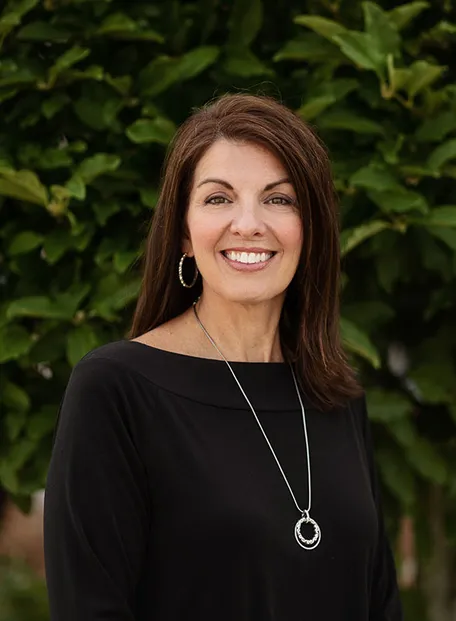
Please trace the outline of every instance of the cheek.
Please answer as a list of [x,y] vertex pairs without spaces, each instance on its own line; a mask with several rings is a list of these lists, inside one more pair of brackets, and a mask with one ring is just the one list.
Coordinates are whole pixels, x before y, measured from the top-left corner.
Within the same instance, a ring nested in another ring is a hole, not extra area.
[[220,238],[222,231],[220,224],[216,219],[212,219],[202,216],[194,215],[188,218],[188,228],[192,244],[195,254],[206,252],[213,250]]
[[303,235],[302,224],[300,220],[296,220],[290,223],[289,226],[283,228],[281,235],[283,246],[289,253],[300,256],[302,248],[303,242]]

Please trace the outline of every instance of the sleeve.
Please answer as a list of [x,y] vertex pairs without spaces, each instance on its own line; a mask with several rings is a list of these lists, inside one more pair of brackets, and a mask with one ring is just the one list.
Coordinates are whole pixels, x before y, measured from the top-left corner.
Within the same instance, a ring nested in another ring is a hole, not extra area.
[[61,404],[45,492],[44,525],[45,566],[51,621],[135,621],[135,597],[146,552],[150,518],[149,487],[147,481],[146,471],[133,441],[129,417],[128,376],[116,363],[101,359],[84,359],[74,369]]
[[371,579],[370,608],[369,621],[403,621],[403,615],[394,559],[391,548],[385,529],[379,481],[374,459],[374,452],[370,422],[368,416],[365,395],[361,400],[362,417],[362,429],[374,499],[377,510],[378,522],[378,536],[374,559]]

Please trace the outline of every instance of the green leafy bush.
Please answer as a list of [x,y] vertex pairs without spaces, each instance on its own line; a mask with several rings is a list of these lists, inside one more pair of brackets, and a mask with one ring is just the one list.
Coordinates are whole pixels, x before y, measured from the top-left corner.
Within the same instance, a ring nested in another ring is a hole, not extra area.
[[0,259],[0,360],[3,364],[0,425],[0,483],[19,500],[44,483],[56,413],[71,367],[92,347],[124,336],[139,284],[137,261],[148,222],[154,207],[164,151],[175,129],[192,108],[223,92],[243,89],[276,95],[316,127],[331,151],[341,204],[344,278],[342,331],[347,348],[362,371],[377,439],[380,470],[391,527],[403,513],[416,517],[420,558],[426,558],[421,577],[432,609],[450,610],[450,588],[435,596],[426,566],[456,582],[456,570],[436,538],[436,524],[442,527],[447,543],[456,549],[456,388],[455,378],[456,319],[456,80],[454,72],[456,13],[448,1],[360,3],[318,0],[275,2],[270,0],[121,2],[116,0],[10,0],[0,17],[0,233],[2,244]]

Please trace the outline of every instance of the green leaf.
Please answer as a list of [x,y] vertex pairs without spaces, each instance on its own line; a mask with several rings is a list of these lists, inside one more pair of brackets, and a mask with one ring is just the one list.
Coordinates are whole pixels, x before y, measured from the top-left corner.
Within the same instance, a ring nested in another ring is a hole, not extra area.
[[446,482],[448,473],[445,461],[433,445],[422,437],[418,437],[414,443],[407,448],[406,455],[407,460],[415,469],[419,473],[426,479],[436,483],[442,485]]
[[121,163],[121,159],[119,156],[105,153],[97,153],[97,154],[86,159],[79,165],[76,171],[77,178],[86,184],[91,184],[98,176],[117,170]]
[[390,191],[382,191],[372,190],[368,191],[368,197],[379,207],[384,211],[388,213],[392,212],[403,213],[410,211],[419,211],[424,214],[428,212],[429,208],[424,195],[404,188]]
[[7,196],[16,199],[41,205],[46,206],[48,202],[48,194],[46,188],[41,183],[36,174],[27,170],[8,170],[0,167],[0,195]]
[[325,110],[337,101],[334,95],[322,95],[309,100],[299,108],[297,112],[303,119],[307,120],[311,120],[318,116]]
[[387,190],[394,190],[401,189],[401,185],[393,174],[384,167],[371,161],[369,165],[361,168],[354,173],[350,179],[350,185],[357,187],[361,187],[369,189],[382,191]]
[[124,105],[122,98],[115,94],[104,85],[96,85],[96,90],[85,88],[81,97],[74,102],[74,110],[76,114],[83,123],[89,127],[96,130],[115,129],[117,121],[117,116]]
[[121,274],[125,273],[128,269],[138,257],[138,252],[134,251],[122,251],[114,254],[113,260],[113,264],[114,268],[117,273]]
[[195,77],[200,74],[210,66],[215,63],[218,58],[221,50],[215,46],[201,46],[190,51],[181,57],[178,66],[178,75],[180,80],[188,80]]
[[69,332],[67,340],[67,348],[66,353],[68,361],[71,366],[75,366],[81,359],[84,356],[99,345],[98,337],[92,327],[86,323],[73,329]]
[[2,389],[1,398],[4,405],[10,409],[21,412],[29,411],[31,403],[30,398],[25,390],[16,384],[9,381],[2,382]]
[[71,102],[70,97],[65,93],[56,93],[44,101],[41,106],[41,110],[44,117],[48,120],[52,119],[55,115],[63,109],[67,104]]
[[159,194],[157,189],[152,187],[143,187],[139,189],[140,195],[141,203],[147,207],[151,208],[155,208],[157,203]]
[[53,300],[51,298],[43,296],[30,296],[11,301],[7,310],[7,315],[9,319],[13,319],[17,317],[30,317],[46,319],[56,319],[67,320],[72,319],[75,311],[71,303],[72,302],[71,294],[61,294]]
[[30,335],[23,327],[16,325],[7,325],[0,327],[0,363],[4,363],[8,361],[17,359],[27,354],[32,346],[33,342]]
[[43,240],[43,236],[32,231],[23,231],[12,238],[8,248],[8,251],[11,256],[16,256],[22,254],[27,253],[33,250],[42,244]]
[[156,58],[139,73],[139,87],[143,96],[153,97],[168,89],[169,87],[178,82],[190,79],[202,72],[216,61],[220,52],[219,48],[214,46],[204,46],[196,48],[179,58],[172,58],[165,56],[160,56]]
[[431,226],[429,231],[432,235],[445,243],[451,249],[456,252],[456,230],[448,228],[436,226]]
[[429,2],[419,1],[415,1],[400,5],[387,12],[389,18],[397,27],[400,30],[404,28],[425,9],[430,7]]
[[420,60],[413,63],[409,68],[411,73],[405,86],[407,92],[410,98],[414,97],[421,91],[432,84],[445,72],[447,68],[443,66],[435,65],[429,63],[426,61]]
[[72,37],[71,33],[68,29],[58,26],[53,25],[47,22],[41,21],[34,21],[21,28],[15,35],[18,40],[27,41],[65,43]]
[[380,7],[373,2],[368,1],[362,3],[364,15],[366,33],[371,37],[378,52],[386,60],[387,55],[391,55],[396,56],[400,49],[401,40],[396,25]]
[[84,182],[78,174],[74,174],[68,181],[65,186],[68,191],[72,197],[82,201],[86,199],[86,187]]
[[370,419],[377,422],[386,423],[409,417],[413,410],[413,404],[407,397],[400,393],[388,391],[376,388],[371,388],[366,391],[366,397],[367,407]]
[[344,230],[341,235],[341,256],[345,256],[347,254],[354,248],[369,238],[391,227],[389,222],[378,220],[374,220],[354,228]]
[[345,318],[341,318],[340,323],[342,340],[347,350],[365,359],[375,368],[380,368],[381,364],[379,355],[377,350],[370,340],[369,336],[361,330],[352,322]]
[[306,33],[301,39],[288,41],[282,49],[277,52],[273,58],[274,62],[278,62],[286,60],[314,62],[316,63],[323,62],[334,62],[344,58],[338,49],[330,42],[324,39],[320,36],[314,33]]
[[223,65],[225,71],[229,74],[245,78],[263,75],[274,75],[273,71],[248,49],[244,48],[236,48],[231,50]]
[[448,161],[452,159],[456,158],[456,139],[452,139],[447,141],[440,145],[432,151],[428,158],[427,162],[429,167],[435,171],[439,171],[444,164]]
[[5,10],[0,18],[0,35],[6,35],[16,26],[20,25],[22,18],[38,4],[39,0],[15,0],[15,3],[11,2],[7,5]]
[[151,143],[155,142],[167,146],[171,140],[176,130],[175,124],[171,121],[163,117],[158,117],[154,119],[139,119],[126,129],[126,134],[131,141],[138,144]]
[[4,419],[8,439],[13,443],[17,440],[24,428],[27,421],[27,412],[23,410],[24,411],[19,411],[15,410],[7,413]]
[[408,465],[404,463],[403,457],[396,450],[388,449],[379,449],[376,455],[379,466],[379,470],[382,480],[392,493],[400,502],[404,511],[408,511],[415,506],[417,495],[417,487],[415,478],[412,471]]
[[339,23],[323,17],[311,15],[299,15],[294,18],[294,23],[302,26],[306,26],[318,34],[332,41],[334,37],[346,33],[347,29]]
[[118,12],[108,16],[102,23],[99,29],[95,31],[95,35],[101,36],[102,35],[108,36],[125,40],[143,40],[154,41],[160,43],[164,42],[163,37],[155,31],[149,29],[143,30],[141,26],[127,15],[124,13]]
[[417,223],[432,227],[456,227],[456,206],[450,205],[445,205],[443,206],[434,207],[425,218],[418,220]]
[[121,279],[116,273],[109,275],[100,281],[98,288],[90,303],[92,309],[91,314],[95,316],[99,316],[109,321],[115,320],[117,311],[122,309],[136,299],[139,292],[141,282],[139,278],[130,279],[127,281]]
[[456,115],[454,112],[446,111],[437,116],[426,119],[416,132],[415,137],[420,142],[439,142],[445,138],[447,134],[456,130]]
[[104,227],[109,218],[119,212],[122,208],[120,203],[114,200],[106,200],[99,203],[95,203],[91,206],[95,214],[97,222],[100,226]]
[[249,47],[253,42],[257,36],[261,28],[263,19],[263,9],[262,0],[234,0],[234,4],[231,15],[229,27],[230,29],[228,45],[233,48],[239,47],[244,48]]
[[88,48],[83,48],[77,45],[68,50],[61,56],[57,60],[54,65],[50,68],[49,73],[48,80],[50,84],[53,84],[59,75],[66,70],[85,59],[92,51]]
[[319,127],[327,129],[335,129],[351,131],[361,134],[383,134],[383,127],[378,123],[369,119],[363,118],[362,116],[348,110],[332,110],[322,115],[319,119]]
[[37,443],[43,438],[51,434],[55,428],[56,418],[58,407],[57,405],[48,405],[43,407],[31,417],[26,426],[27,437]]
[[348,31],[337,36],[333,37],[334,42],[338,45],[343,54],[353,62],[357,66],[361,68],[373,70],[382,77],[386,67],[386,59],[376,47],[376,42],[370,34],[354,31]]

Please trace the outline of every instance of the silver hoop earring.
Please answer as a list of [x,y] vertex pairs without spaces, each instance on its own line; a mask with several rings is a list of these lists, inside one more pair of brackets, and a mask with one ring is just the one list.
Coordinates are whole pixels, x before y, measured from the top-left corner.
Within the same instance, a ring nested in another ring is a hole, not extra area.
[[178,272],[179,278],[181,285],[185,288],[192,288],[195,284],[197,280],[199,273],[198,269],[195,261],[195,272],[194,277],[191,283],[189,284],[186,283],[183,277],[183,265],[185,260],[188,256],[188,254],[184,253],[181,258],[179,263]]

